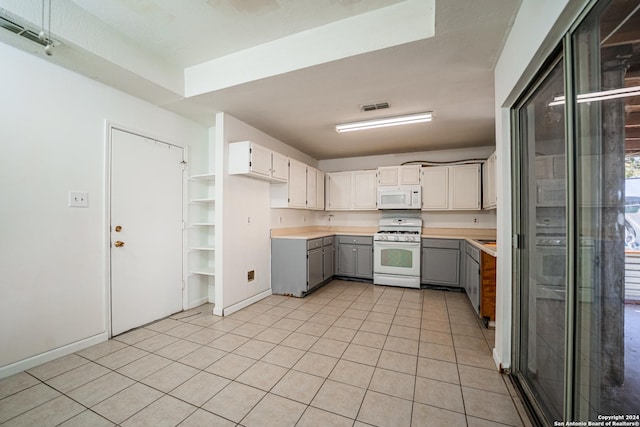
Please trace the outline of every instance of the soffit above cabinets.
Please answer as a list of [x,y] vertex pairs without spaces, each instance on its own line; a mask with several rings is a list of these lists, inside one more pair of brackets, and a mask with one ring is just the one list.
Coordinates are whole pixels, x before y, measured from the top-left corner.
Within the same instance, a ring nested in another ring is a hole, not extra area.
[[[51,35],[61,43],[48,58],[39,47],[0,28],[0,40],[194,120],[206,126],[214,125],[215,113],[223,111],[317,159],[323,159],[492,145],[494,140],[494,113],[493,70],[521,0],[366,0],[268,0],[257,2],[240,0],[176,1],[168,0],[58,0],[52,2]],[[430,123],[340,135],[334,131],[335,123],[434,110],[434,120]],[[25,2],[21,0],[0,0],[0,13],[37,29],[42,26],[42,2]],[[391,104],[389,108],[364,112],[361,106],[384,102]]]

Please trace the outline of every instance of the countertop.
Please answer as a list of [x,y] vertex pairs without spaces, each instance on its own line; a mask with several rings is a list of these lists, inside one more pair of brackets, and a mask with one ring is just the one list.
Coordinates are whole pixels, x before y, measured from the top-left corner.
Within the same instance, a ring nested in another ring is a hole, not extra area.
[[[479,249],[492,256],[497,257],[497,248],[495,244],[488,244],[481,242],[485,240],[495,240],[496,236],[496,229],[478,229],[426,228],[422,228],[421,238],[463,239]],[[371,236],[378,231],[376,227],[301,227],[297,228],[293,228],[271,229],[271,238],[301,239],[305,240],[339,235]]]

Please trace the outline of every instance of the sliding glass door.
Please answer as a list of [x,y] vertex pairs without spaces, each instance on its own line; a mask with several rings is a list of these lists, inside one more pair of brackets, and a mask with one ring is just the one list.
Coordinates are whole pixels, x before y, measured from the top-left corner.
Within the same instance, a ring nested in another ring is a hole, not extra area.
[[[640,151],[640,1],[614,0],[600,3],[590,12],[572,35],[573,57],[574,116],[576,172],[575,242],[577,279],[572,288],[575,298],[575,324],[573,328],[576,340],[574,361],[575,385],[574,417],[595,420],[599,414],[640,414],[640,308],[636,283],[639,234],[635,228],[639,192],[634,192],[631,184],[640,173],[634,161],[627,166],[626,158],[633,159]],[[624,296],[628,284],[630,293]]]
[[521,310],[518,334],[520,338],[519,359],[520,373],[523,385],[534,398],[540,409],[554,419],[562,419],[564,404],[564,384],[565,312],[566,304],[565,293],[567,253],[566,248],[566,234],[565,123],[563,106],[549,106],[554,97],[564,95],[564,62],[560,56],[544,72],[518,109],[518,119],[520,124],[521,158],[520,208],[521,216],[521,249],[519,306]]
[[516,251],[517,283],[514,372],[538,416],[550,425],[555,421],[602,421],[602,415],[630,415],[626,420],[634,422],[640,411],[640,242],[640,0],[609,0],[596,2],[564,39],[563,45],[539,74],[514,110],[518,173],[514,190],[516,231],[520,242]]

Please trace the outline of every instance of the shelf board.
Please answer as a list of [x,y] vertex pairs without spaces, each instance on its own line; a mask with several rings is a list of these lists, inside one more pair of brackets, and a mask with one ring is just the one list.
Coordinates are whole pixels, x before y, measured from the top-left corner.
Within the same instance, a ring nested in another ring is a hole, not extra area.
[[188,202],[193,203],[211,203],[215,201],[215,199],[213,198],[195,198],[197,199],[192,199]]
[[189,227],[205,227],[214,226],[215,224],[216,223],[208,222],[203,222],[201,223],[193,223],[189,224]]
[[200,246],[196,247],[192,247],[188,249],[191,251],[215,251],[215,249],[214,247],[206,246]]
[[195,275],[214,276],[215,276],[215,274],[213,270],[203,269],[199,269],[197,270],[191,271],[191,274]]
[[207,173],[203,174],[199,174],[193,175],[188,179],[195,180],[200,180],[204,181],[211,180],[215,179],[215,173]]

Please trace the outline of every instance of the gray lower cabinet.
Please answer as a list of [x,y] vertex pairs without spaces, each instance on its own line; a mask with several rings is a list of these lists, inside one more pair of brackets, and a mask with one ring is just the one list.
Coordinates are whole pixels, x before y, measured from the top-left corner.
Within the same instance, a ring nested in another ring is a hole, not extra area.
[[323,240],[323,281],[326,281],[332,278],[335,274],[335,237],[324,237]]
[[336,275],[344,277],[362,278],[369,279],[373,279],[373,238],[368,236],[337,236]]
[[479,300],[480,286],[480,250],[470,244],[466,244],[465,276],[465,290],[475,311],[479,314],[480,298]]
[[307,251],[307,291],[317,286],[323,282],[323,248],[318,248]]
[[306,240],[302,239],[275,238],[271,239],[271,285],[273,293],[301,297],[323,283],[327,281],[333,276],[334,254],[333,237]]
[[460,252],[461,240],[449,239],[422,238],[422,265],[421,284],[440,285],[457,287],[461,286],[460,279],[460,262],[461,256]]

